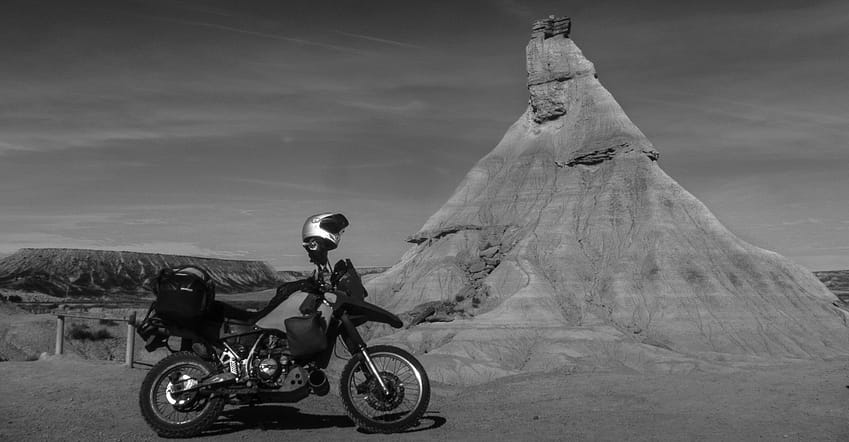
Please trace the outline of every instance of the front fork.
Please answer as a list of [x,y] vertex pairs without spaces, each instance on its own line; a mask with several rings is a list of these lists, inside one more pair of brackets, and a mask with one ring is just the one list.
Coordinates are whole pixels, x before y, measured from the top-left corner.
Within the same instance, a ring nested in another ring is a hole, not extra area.
[[362,356],[369,373],[376,378],[384,394],[388,396],[390,393],[387,386],[367,351],[367,347],[356,327],[350,319],[346,312],[341,318],[342,323],[346,332],[346,336],[345,343],[352,355],[358,351]]

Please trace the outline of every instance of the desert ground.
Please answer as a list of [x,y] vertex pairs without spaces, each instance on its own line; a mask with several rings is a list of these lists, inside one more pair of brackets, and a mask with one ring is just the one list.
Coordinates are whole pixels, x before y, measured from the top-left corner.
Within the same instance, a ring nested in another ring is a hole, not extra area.
[[[359,432],[346,417],[339,399],[334,392],[322,398],[311,398],[296,404],[229,408],[204,438],[216,440],[277,440],[299,438],[307,440],[801,440],[849,440],[849,359],[820,362],[803,361],[766,368],[736,370],[730,373],[646,374],[623,372],[567,373],[555,372],[506,378],[470,388],[436,385],[429,410],[419,427],[403,434],[375,435]],[[129,368],[116,363],[53,356],[37,361],[9,361],[0,363],[0,440],[152,440],[158,438],[144,422],[138,410],[137,391],[148,367]]]
[[[219,440],[275,440],[298,437],[308,440],[811,440],[849,440],[849,357],[822,361],[799,360],[781,363],[730,367],[726,370],[672,374],[638,373],[624,369],[590,372],[557,371],[508,377],[470,388],[433,383],[433,396],[428,412],[417,429],[398,435],[376,435],[359,432],[345,415],[335,390],[323,398],[312,397],[297,404],[276,404],[253,407],[228,407],[218,422],[204,437]],[[0,440],[150,440],[158,438],[141,418],[137,402],[138,389],[151,363],[164,355],[137,350],[136,360],[143,362],[132,369],[122,365],[123,324],[107,327],[116,336],[100,345],[67,340],[65,356],[50,356],[56,322],[51,314],[30,315],[5,303],[0,316],[4,336],[34,351],[44,352],[39,360],[0,361]],[[104,354],[112,355],[114,361],[102,361]],[[257,300],[269,294],[255,293]],[[331,382],[337,382],[331,369]]]

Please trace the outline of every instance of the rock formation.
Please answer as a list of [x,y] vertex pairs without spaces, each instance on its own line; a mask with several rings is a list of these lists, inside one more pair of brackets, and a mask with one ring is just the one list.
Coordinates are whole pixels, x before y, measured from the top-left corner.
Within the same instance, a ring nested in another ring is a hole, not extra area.
[[216,284],[216,290],[223,293],[259,290],[274,287],[278,281],[275,271],[264,262],[229,260],[145,253],[95,250],[68,249],[21,249],[16,253],[0,260],[0,287],[4,287],[45,293],[57,296],[94,296],[112,293],[129,293],[150,291],[149,282],[162,268],[192,265],[200,267],[209,272]]
[[569,37],[569,19],[553,18],[536,22],[527,50],[529,107],[509,129],[499,144],[473,167],[446,203],[409,240],[414,244],[396,265],[370,282],[369,290],[380,303],[395,312],[407,312],[408,330],[384,339],[402,342],[420,352],[436,380],[470,383],[521,371],[584,367],[628,367],[639,370],[689,370],[720,360],[738,359],[826,357],[849,354],[849,333],[842,316],[831,303],[836,299],[811,273],[775,253],[747,244],[728,231],[703,204],[660,170],[657,151],[598,80],[595,69]]
[[849,270],[835,270],[831,271],[824,271],[814,272],[815,276],[822,281],[824,285],[836,295],[844,303],[849,304]]

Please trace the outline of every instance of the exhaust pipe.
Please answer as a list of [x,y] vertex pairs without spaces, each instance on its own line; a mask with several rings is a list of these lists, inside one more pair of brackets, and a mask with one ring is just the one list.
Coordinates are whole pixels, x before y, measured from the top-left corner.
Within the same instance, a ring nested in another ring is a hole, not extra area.
[[328,394],[330,390],[330,385],[327,377],[323,371],[319,370],[315,370],[310,373],[308,377],[308,383],[312,390],[315,395],[319,396],[323,396]]

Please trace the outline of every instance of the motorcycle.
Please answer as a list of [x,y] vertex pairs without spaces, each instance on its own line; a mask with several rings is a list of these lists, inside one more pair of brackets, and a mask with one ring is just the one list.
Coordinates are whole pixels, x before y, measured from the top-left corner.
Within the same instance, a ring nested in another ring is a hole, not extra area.
[[[148,424],[162,437],[188,437],[196,435],[211,427],[227,405],[270,403],[295,403],[312,395],[325,396],[331,389],[325,372],[340,340],[351,356],[340,373],[339,392],[346,413],[357,426],[369,432],[388,433],[403,431],[416,425],[427,409],[430,398],[430,381],[420,362],[406,350],[390,345],[368,345],[357,328],[369,322],[383,323],[395,328],[402,327],[402,321],[394,314],[364,300],[367,293],[350,260],[338,261],[331,271],[325,259],[317,259],[313,277],[295,283],[283,284],[270,304],[257,313],[215,301],[200,320],[177,323],[156,309],[166,309],[160,295],[138,329],[150,350],[164,345],[173,353],[157,363],[144,378],[139,395],[141,413]],[[285,317],[282,298],[290,299],[293,291],[302,297],[299,316]],[[181,350],[173,350],[168,344],[168,336],[183,337]],[[194,282],[180,287],[181,293],[190,292],[210,282]]]

